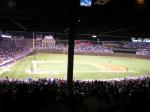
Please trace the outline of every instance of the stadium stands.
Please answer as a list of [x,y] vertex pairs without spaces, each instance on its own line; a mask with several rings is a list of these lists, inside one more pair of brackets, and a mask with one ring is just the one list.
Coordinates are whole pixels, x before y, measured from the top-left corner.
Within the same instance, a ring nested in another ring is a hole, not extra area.
[[80,42],[79,40],[79,42],[75,44],[75,52],[79,53],[77,52],[82,53],[113,53],[113,51],[111,47],[107,47],[102,45],[97,44],[99,43],[85,42]]
[[149,49],[150,47],[150,43],[144,42],[125,42],[123,46],[123,47],[127,48],[131,48],[144,49]]
[[6,78],[0,79],[0,101],[1,112],[12,111],[21,111],[22,108],[25,111],[49,112],[134,112],[132,111],[141,112],[149,112],[150,98],[150,77],[140,77],[136,79],[126,79],[119,81],[115,80],[109,81],[73,81],[73,92],[70,96],[67,92],[67,85],[65,80],[57,79],[40,79],[36,81],[31,79],[23,80],[10,79]]
[[[103,53],[113,53],[113,52],[112,48],[100,45],[97,43],[93,43],[89,41],[90,42],[78,41],[75,43],[75,51],[74,49],[75,53],[96,53],[94,54]],[[41,47],[41,46],[39,43],[36,48],[39,49],[45,49],[56,50],[60,50],[66,52],[68,51],[67,45],[63,43],[63,40],[60,44],[60,42],[54,45],[50,45],[45,47]]]
[[139,55],[150,56],[150,52],[149,47],[150,49],[150,43],[144,42],[128,42],[124,43],[123,47],[126,48],[132,48],[137,49],[136,55]]
[[0,63],[3,63],[9,60],[16,59],[18,59],[26,55],[33,50],[30,49],[24,48],[17,48],[19,49],[13,48],[7,48],[9,49],[4,48],[0,48]]
[[[109,45],[108,43],[110,42],[103,42],[103,44],[100,44],[97,42],[83,41],[85,40],[79,41],[81,40],[76,40],[75,45],[75,53],[92,54],[92,53],[97,54],[104,54],[108,53],[109,54],[114,53],[113,48],[113,47],[118,46],[118,43],[111,41]],[[144,42],[119,42],[119,47],[117,48],[125,48],[127,50],[136,49],[136,55],[140,55],[149,56],[150,54],[149,47],[150,49],[150,43]],[[37,45],[37,48],[38,49],[43,49],[60,50],[66,52],[68,51],[67,46],[67,45],[62,42],[60,44],[60,42],[56,44],[56,45],[44,47],[45,48],[39,47],[38,46],[42,46],[41,45]]]
[[136,53],[136,55],[139,55],[150,56],[150,50],[148,49],[138,49]]

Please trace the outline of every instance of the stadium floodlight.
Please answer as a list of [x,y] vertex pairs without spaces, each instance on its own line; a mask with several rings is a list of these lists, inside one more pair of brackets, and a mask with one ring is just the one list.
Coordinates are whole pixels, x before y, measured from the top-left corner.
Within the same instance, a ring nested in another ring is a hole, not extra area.
[[93,39],[94,38],[98,37],[96,35],[92,35]]
[[11,38],[11,36],[2,34],[2,38]]

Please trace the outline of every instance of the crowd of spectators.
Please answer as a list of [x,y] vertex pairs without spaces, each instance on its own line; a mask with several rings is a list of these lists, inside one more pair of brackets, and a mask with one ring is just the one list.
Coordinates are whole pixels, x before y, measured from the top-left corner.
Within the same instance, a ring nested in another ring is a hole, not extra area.
[[26,55],[33,50],[29,49],[30,48],[0,48],[0,64],[3,63],[4,63],[10,60],[17,59],[18,59]]
[[99,43],[84,42],[79,42],[75,44],[75,52],[80,53],[98,53],[96,54],[101,53],[113,53],[113,51],[111,47],[107,47],[99,44]]
[[150,47],[150,43],[144,42],[125,42],[123,45],[124,48],[129,48],[142,49],[149,49]]
[[67,45],[66,45],[62,43],[58,43],[60,44],[51,45],[43,47],[45,48],[39,47],[39,49],[46,49],[55,50],[66,51],[67,53],[68,48],[67,50]]
[[[75,47],[74,49],[75,53],[96,53],[94,54],[103,53],[113,53],[113,52],[112,48],[101,45],[97,43],[87,42],[89,41],[85,42],[87,41],[83,42],[85,41],[78,41],[76,42],[75,43]],[[66,52],[68,52],[68,45],[61,43],[53,45],[51,45],[47,46],[43,48],[42,47],[38,47],[38,49],[45,49],[56,50],[60,50]]]
[[135,49],[137,49],[136,54],[137,55],[139,55],[150,56],[150,49],[149,51],[150,47],[150,43],[146,42],[125,42],[123,45],[124,48]]
[[74,81],[72,86],[73,90],[71,94],[68,94],[67,89],[67,84],[65,80],[57,79],[47,79],[31,80],[33,79],[21,80],[10,79],[6,78],[0,80],[0,107],[1,112],[11,111],[15,111],[15,112],[23,110],[23,111],[50,112],[134,112],[132,111],[139,112],[149,112],[150,98],[150,77],[140,77],[136,79],[126,79],[119,81],[115,80],[107,81]]
[[139,55],[150,56],[150,49],[138,49],[136,53],[136,55]]
[[[75,43],[75,47],[74,49],[75,53],[76,53],[93,54],[91,53],[96,54],[101,54],[110,53],[114,53],[113,48],[113,47],[109,46],[105,46],[108,44],[104,45],[106,44],[101,44],[98,42],[86,41],[80,40],[76,40]],[[150,53],[149,49],[150,47],[150,43],[142,42],[122,42],[122,46],[120,46],[120,48],[133,49],[137,49],[137,50],[136,54],[139,55],[148,55],[149,57]],[[45,47],[44,49],[57,50],[61,51],[68,52],[68,46],[67,44],[63,44],[63,42],[61,43],[61,42],[54,45]],[[39,49],[43,49],[42,47],[38,47]],[[110,42],[114,44],[112,45],[115,46],[113,45],[116,43]],[[104,41],[103,43],[105,43]],[[120,43],[119,45],[121,45]]]

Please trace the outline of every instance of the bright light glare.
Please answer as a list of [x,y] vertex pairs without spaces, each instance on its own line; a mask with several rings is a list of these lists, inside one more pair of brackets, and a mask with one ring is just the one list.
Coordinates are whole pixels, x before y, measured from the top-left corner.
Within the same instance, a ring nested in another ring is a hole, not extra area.
[[140,5],[144,5],[145,4],[145,0],[137,0],[137,4]]
[[2,38],[11,38],[11,36],[2,34]]
[[95,38],[98,36],[94,35],[91,37]]
[[92,3],[92,1],[90,0],[80,0],[80,6],[90,7]]

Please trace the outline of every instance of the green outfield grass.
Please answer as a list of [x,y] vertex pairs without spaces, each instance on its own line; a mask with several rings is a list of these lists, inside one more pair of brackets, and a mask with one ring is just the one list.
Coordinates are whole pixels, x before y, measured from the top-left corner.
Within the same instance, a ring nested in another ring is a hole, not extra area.
[[[74,66],[74,79],[86,80],[95,79],[99,80],[104,79],[109,79],[120,78],[133,77],[150,74],[150,59],[142,59],[131,57],[120,57],[100,56],[91,56],[79,55],[75,55]],[[25,57],[25,58],[19,61],[5,72],[0,75],[0,77],[6,77],[6,76],[11,78],[24,79],[29,77],[36,78],[49,78],[53,77],[66,79],[67,65],[67,55],[61,54],[45,54],[39,53],[34,55]]]

